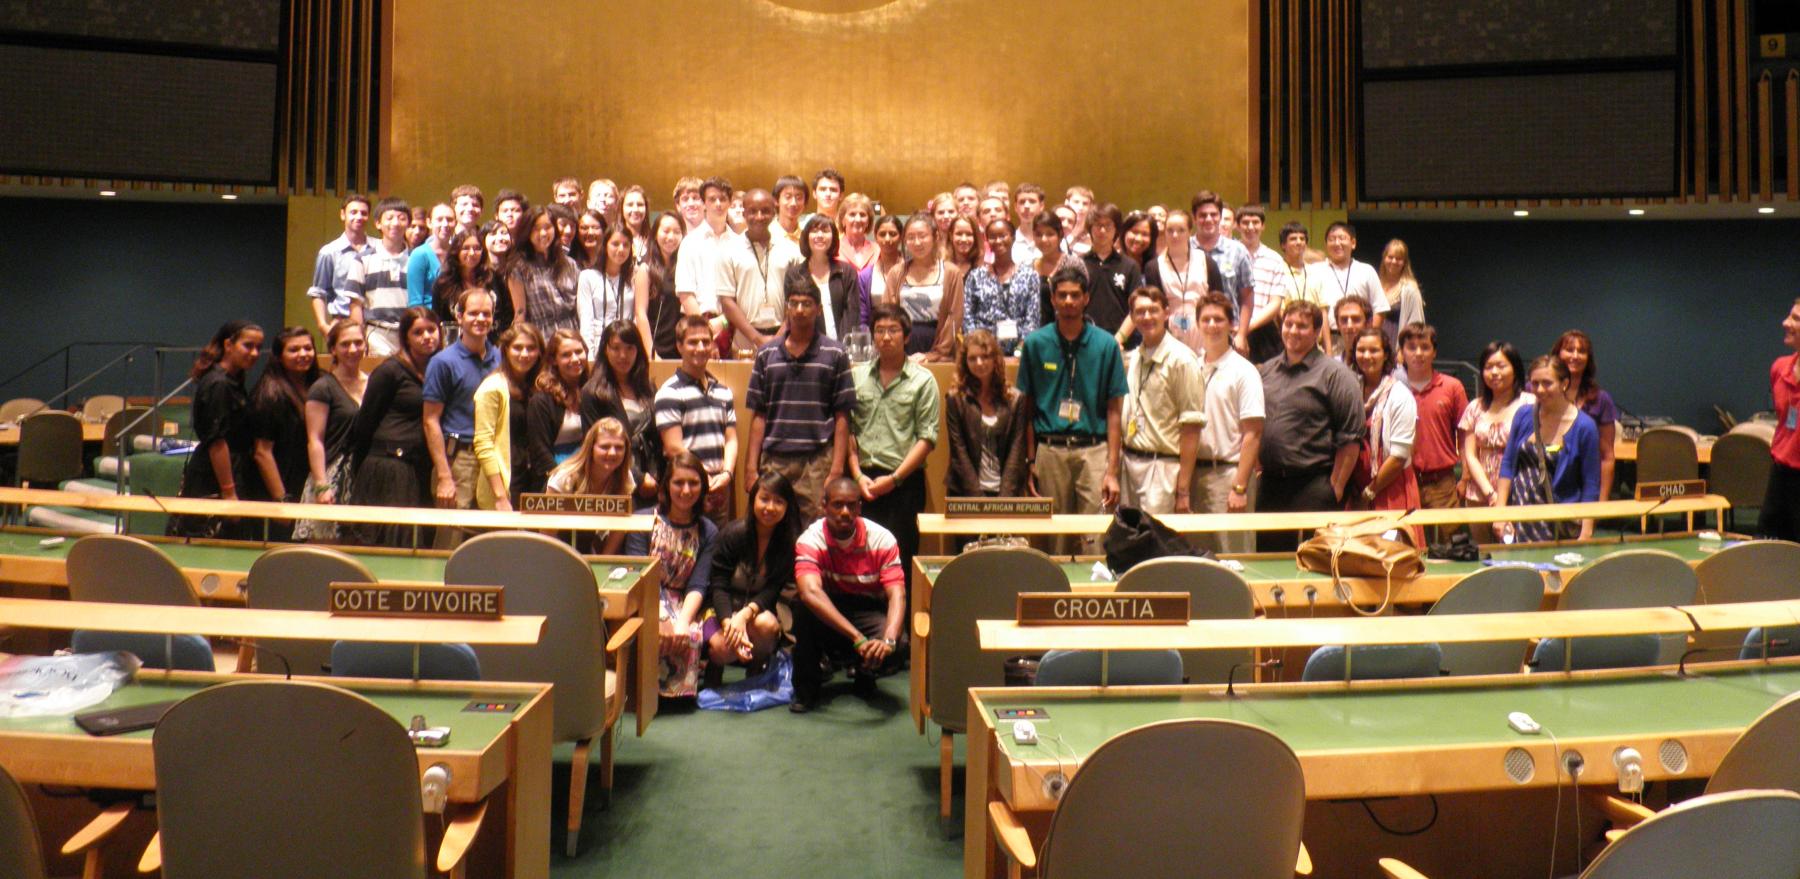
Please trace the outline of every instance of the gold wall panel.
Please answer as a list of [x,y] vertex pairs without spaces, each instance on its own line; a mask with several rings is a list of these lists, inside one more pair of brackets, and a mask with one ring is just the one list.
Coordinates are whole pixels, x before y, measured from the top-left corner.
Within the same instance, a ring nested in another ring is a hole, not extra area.
[[1053,193],[1080,182],[1123,206],[1186,202],[1196,189],[1208,185],[1236,203],[1246,196],[1249,155],[1250,0],[1149,0],[1128,4],[1084,0],[534,0],[526,4],[393,0],[388,148],[382,168],[383,189],[419,200],[439,197],[458,183],[522,188],[535,202],[547,197],[550,180],[563,174],[643,184],[656,207],[667,206],[676,177],[722,173],[739,186],[769,186],[779,173],[809,174],[829,164],[892,210],[905,210],[961,180],[1035,180]]

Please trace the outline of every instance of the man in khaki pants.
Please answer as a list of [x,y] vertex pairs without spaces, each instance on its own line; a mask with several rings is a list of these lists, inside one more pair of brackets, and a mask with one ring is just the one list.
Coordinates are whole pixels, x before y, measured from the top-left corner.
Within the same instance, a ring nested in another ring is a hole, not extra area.
[[[1253,511],[1251,479],[1257,468],[1265,413],[1262,380],[1257,368],[1232,347],[1231,301],[1221,294],[1208,291],[1196,307],[1202,344],[1200,374],[1205,422],[1200,431],[1199,450],[1191,492],[1191,509],[1197,513],[1233,513]],[[1254,535],[1248,531],[1199,534],[1199,544],[1221,554],[1254,552]]]
[[[1110,334],[1095,327],[1086,315],[1089,299],[1086,275],[1080,267],[1068,266],[1058,270],[1050,279],[1056,321],[1031,333],[1022,343],[1018,376],[1019,390],[1034,404],[1033,424],[1036,437],[1034,472],[1038,494],[1054,499],[1056,513],[1098,513],[1117,504],[1119,493],[1118,471],[1121,446],[1121,405],[1128,391],[1121,351]],[[1058,539],[1057,553],[1073,552],[1076,541],[1066,537]],[[1088,535],[1080,543],[1090,552],[1097,546],[1099,535]]]
[[1158,287],[1139,287],[1129,298],[1132,323],[1142,335],[1142,344],[1125,357],[1129,393],[1125,399],[1122,412],[1123,454],[1121,465],[1121,503],[1155,515],[1190,512],[1190,491],[1199,433],[1203,422],[1200,365],[1190,348],[1167,333],[1167,295]]

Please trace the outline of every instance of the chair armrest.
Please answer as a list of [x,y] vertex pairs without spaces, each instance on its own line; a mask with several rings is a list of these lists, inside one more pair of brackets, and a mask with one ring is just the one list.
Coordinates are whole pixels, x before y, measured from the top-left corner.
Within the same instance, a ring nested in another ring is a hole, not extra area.
[[238,645],[237,660],[235,669],[236,673],[248,673],[252,671],[255,646],[251,641],[240,641]]
[[924,612],[916,612],[913,616],[913,629],[914,637],[918,639],[925,639],[930,637],[930,618],[928,614]]
[[160,831],[156,831],[148,842],[138,864],[138,872],[147,874],[160,872],[162,865],[162,857],[160,847]]
[[1378,863],[1384,874],[1390,879],[1429,879],[1424,875],[1400,860],[1389,858],[1382,858]]
[[65,842],[61,849],[62,855],[74,855],[100,844],[118,828],[135,810],[131,802],[119,802],[109,806]]
[[994,836],[1009,857],[1023,869],[1032,870],[1036,868],[1036,851],[1026,830],[1004,802],[996,800],[988,803],[988,813]]
[[1614,825],[1622,829],[1627,829],[1654,816],[1657,812],[1637,803],[1614,796],[1594,791],[1584,791],[1582,795],[1589,806],[1598,810]]
[[608,654],[614,654],[618,652],[629,642],[635,638],[643,623],[642,618],[634,617],[627,620],[614,630],[608,640],[605,650]]
[[1298,849],[1295,871],[1296,874],[1302,876],[1310,876],[1313,872],[1313,866],[1310,855],[1303,842],[1301,842]]
[[488,801],[484,799],[479,803],[473,805],[453,804],[446,814],[446,826],[438,851],[436,864],[439,872],[450,873],[460,864],[479,832],[488,806]]

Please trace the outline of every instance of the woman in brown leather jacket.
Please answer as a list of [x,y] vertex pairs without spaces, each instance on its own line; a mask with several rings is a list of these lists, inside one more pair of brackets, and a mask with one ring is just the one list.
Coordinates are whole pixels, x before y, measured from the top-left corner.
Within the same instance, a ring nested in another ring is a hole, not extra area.
[[1008,385],[1005,372],[1006,364],[995,336],[983,328],[966,335],[958,362],[959,382],[946,399],[945,414],[950,453],[945,495],[949,497],[1021,497],[1027,495],[1029,468],[1025,453],[1030,448],[1028,402],[1022,393]]

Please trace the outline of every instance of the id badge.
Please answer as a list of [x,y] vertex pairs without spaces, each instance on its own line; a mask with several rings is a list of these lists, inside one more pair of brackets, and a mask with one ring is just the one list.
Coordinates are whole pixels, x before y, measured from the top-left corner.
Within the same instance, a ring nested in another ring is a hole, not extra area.
[[1127,426],[1126,435],[1127,439],[1135,438],[1135,436],[1138,431],[1139,421],[1134,417]]
[[1785,429],[1791,431],[1800,430],[1800,402],[1798,402],[1788,408],[1787,415],[1785,422]]
[[1016,340],[1018,336],[1018,323],[1014,320],[1007,319],[996,322],[996,339],[1003,344]]
[[1080,401],[1074,398],[1064,398],[1059,405],[1058,413],[1059,417],[1066,421],[1073,422],[1079,421],[1082,416],[1082,405]]

